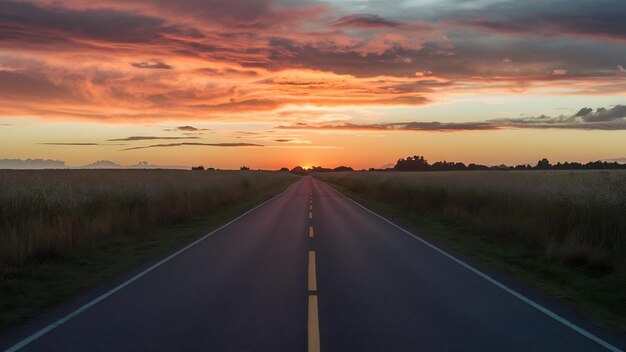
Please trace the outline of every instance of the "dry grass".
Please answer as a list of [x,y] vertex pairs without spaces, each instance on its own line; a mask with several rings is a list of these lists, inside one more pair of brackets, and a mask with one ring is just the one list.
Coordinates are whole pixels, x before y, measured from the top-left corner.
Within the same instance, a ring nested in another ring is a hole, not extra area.
[[411,211],[469,224],[491,236],[499,236],[540,249],[548,257],[571,265],[583,267],[594,272],[624,271],[626,266],[623,255],[626,251],[626,171],[617,170],[613,171],[528,171],[426,172],[354,172],[315,174],[321,179],[342,185],[349,190],[370,198],[396,205]]
[[70,249],[83,247],[95,240],[115,236],[144,233],[157,226],[171,224],[196,217],[207,216],[218,207],[236,202],[246,196],[294,179],[296,176],[284,172],[144,170],[0,170],[0,265],[16,265],[30,259],[58,254]]

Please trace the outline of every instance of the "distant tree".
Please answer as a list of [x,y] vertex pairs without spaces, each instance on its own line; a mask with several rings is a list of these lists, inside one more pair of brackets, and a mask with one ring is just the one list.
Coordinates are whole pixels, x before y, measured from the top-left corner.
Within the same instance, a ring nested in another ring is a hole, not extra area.
[[240,169],[241,171],[245,171],[250,170],[250,168],[246,166],[241,166]]
[[200,165],[198,166],[192,166],[191,170],[205,170],[204,166]]
[[535,169],[541,170],[545,170],[550,169],[552,165],[550,163],[545,157],[537,162],[537,166],[536,164]]
[[300,175],[304,175],[308,174],[307,170],[300,166],[297,166],[290,170],[291,174],[292,173]]
[[216,169],[212,167],[210,167],[205,170],[209,171],[213,171]]
[[477,164],[473,163],[471,163],[467,166],[467,170],[473,170],[471,171],[480,170],[488,170],[489,168],[488,166],[484,165]]
[[285,167],[284,167],[283,167],[278,171],[287,171],[288,173],[289,169]]
[[423,156],[418,156],[416,155],[412,157],[408,157],[405,159],[399,159],[394,167],[394,170],[401,171],[424,171],[428,170],[430,166]]
[[331,171],[353,171],[353,168],[346,166],[340,166],[335,168]]

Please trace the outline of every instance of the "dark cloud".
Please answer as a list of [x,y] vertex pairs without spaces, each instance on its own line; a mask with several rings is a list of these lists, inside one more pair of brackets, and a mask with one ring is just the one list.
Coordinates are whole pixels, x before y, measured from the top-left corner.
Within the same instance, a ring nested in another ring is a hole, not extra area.
[[194,143],[190,142],[188,143],[187,142],[183,143],[157,144],[147,146],[135,147],[123,149],[123,151],[151,148],[171,147],[190,146],[197,146],[220,147],[263,147],[263,145],[256,144],[250,143]]
[[64,146],[99,146],[103,144],[96,143],[78,142],[51,142],[47,143],[38,143],[44,145]]
[[41,100],[64,100],[70,98],[70,94],[66,88],[57,85],[41,74],[37,72],[33,72],[29,74],[14,72],[0,71],[0,96],[13,100],[18,99],[18,100],[25,99],[32,97],[37,97]]
[[332,40],[322,40],[314,42],[299,42],[290,39],[273,37],[269,42],[270,46],[268,60],[247,65],[256,66],[272,70],[278,70],[288,67],[301,67],[312,68],[342,74],[349,74],[359,77],[373,77],[383,75],[405,77],[415,77],[415,72],[426,72],[431,71],[440,76],[444,76],[450,71],[469,71],[463,64],[469,59],[454,55],[454,51],[447,41],[426,41],[418,45],[391,41],[372,46],[369,40],[356,41],[347,46]]
[[197,131],[201,130],[195,127],[186,125],[187,126],[179,126],[176,128],[177,130],[186,131]]
[[626,40],[626,22],[623,17],[626,12],[626,2],[618,0],[596,0],[592,1],[576,0],[556,0],[543,3],[539,7],[531,2],[515,1],[498,3],[472,11],[454,11],[442,14],[449,16],[450,22],[479,29],[505,34],[535,35],[552,37],[557,36],[582,36],[618,40]]
[[621,120],[626,118],[626,105],[618,105],[614,107],[609,109],[603,108],[597,108],[595,112],[590,108],[584,108],[579,111],[575,116],[580,117],[586,122],[603,122]]
[[292,139],[277,139],[273,141],[281,143],[287,143],[293,141]]
[[184,134],[192,134],[196,132],[212,131],[210,129],[198,128],[193,126],[187,125],[183,125],[185,126],[177,126],[174,128],[165,129],[164,131],[173,132],[171,131],[180,132],[188,132]]
[[179,140],[194,139],[198,139],[199,137],[192,136],[186,137],[168,137],[148,136],[133,136],[129,137],[123,138],[110,139],[107,141],[135,141],[156,140]]
[[350,15],[344,16],[338,19],[333,25],[337,27],[360,28],[396,28],[399,24],[393,21],[388,20],[380,16],[371,14],[352,14]]
[[163,19],[122,11],[110,9],[91,9],[77,10],[69,9],[59,6],[39,6],[23,2],[5,0],[0,2],[0,23],[3,29],[0,38],[33,40],[37,42],[54,38],[59,41],[67,41],[67,36],[111,41],[116,42],[137,43],[160,39],[165,32],[176,32],[176,27],[169,27]]
[[[313,17],[328,11],[326,7],[317,3],[297,2],[291,2],[286,6],[281,6],[274,0],[248,0],[244,1],[218,0],[205,1],[199,0],[179,0],[174,2],[170,0],[134,0],[130,7],[149,8],[158,13],[166,13],[187,19],[194,19],[199,22],[217,24],[239,30],[262,30],[278,26],[284,26],[288,24],[300,22],[304,19]],[[126,5],[130,2],[126,0],[109,0],[110,3]]]
[[161,61],[150,61],[146,62],[140,62],[130,63],[130,65],[137,68],[154,69],[173,69],[174,67],[168,64]]
[[501,128],[490,122],[468,122],[462,123],[422,122],[405,122],[391,123],[369,124],[356,124],[347,122],[341,124],[313,126],[314,125],[301,124],[289,126],[278,126],[279,129],[295,129],[318,130],[344,130],[399,131],[454,131],[477,130],[491,130]]
[[311,125],[303,123],[298,123],[294,125],[280,126],[275,128],[282,129],[309,130],[336,130],[391,131],[438,131],[443,132],[477,130],[495,130],[517,128],[552,129],[610,130],[626,130],[626,105],[617,105],[610,109],[599,108],[594,111],[589,108],[582,108],[576,114],[553,117],[542,115],[534,117],[506,118],[474,122],[401,122],[370,124],[357,124],[345,122],[340,124],[326,125]]

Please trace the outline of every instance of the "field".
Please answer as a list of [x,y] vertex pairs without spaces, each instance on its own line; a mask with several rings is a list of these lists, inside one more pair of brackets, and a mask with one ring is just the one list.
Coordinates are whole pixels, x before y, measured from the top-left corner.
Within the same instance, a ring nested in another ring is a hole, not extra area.
[[149,170],[52,170],[28,171],[0,170],[0,266],[21,264],[30,259],[57,255],[109,237],[134,235],[144,233],[159,226],[172,224],[196,217],[206,217],[219,207],[233,203],[245,197],[276,185],[296,178],[292,174],[281,172]]
[[539,249],[549,258],[597,271],[623,270],[626,243],[626,171],[575,171],[491,172],[479,171],[475,172],[365,172],[317,174],[319,178],[344,186],[349,190],[367,197],[390,203],[417,213],[434,215],[440,218],[467,223],[492,235],[512,238]]

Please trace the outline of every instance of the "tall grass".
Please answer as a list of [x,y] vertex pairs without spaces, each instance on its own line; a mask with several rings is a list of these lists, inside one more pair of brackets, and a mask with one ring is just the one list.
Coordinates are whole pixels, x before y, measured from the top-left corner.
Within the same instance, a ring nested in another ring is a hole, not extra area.
[[593,270],[606,271],[625,269],[626,237],[626,171],[615,170],[611,171],[528,171],[426,172],[355,172],[316,174],[318,178],[344,186],[349,190],[370,198],[396,205],[410,211],[469,224],[488,235],[497,236],[538,248],[548,257]]
[[179,222],[190,218],[208,215],[218,207],[236,202],[246,196],[294,179],[296,176],[283,172],[147,170],[0,170],[0,265],[19,264],[31,258],[57,254],[72,248],[83,247],[92,241],[114,236],[144,233],[157,226]]

